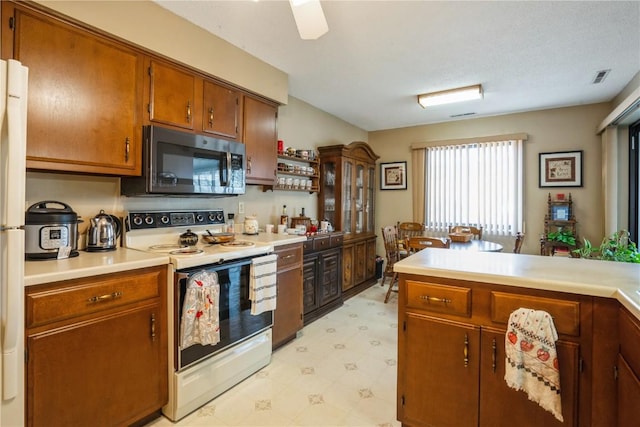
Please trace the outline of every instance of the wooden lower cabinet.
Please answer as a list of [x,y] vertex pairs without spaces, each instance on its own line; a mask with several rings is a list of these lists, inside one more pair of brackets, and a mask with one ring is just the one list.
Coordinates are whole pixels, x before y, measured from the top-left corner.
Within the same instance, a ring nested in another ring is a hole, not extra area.
[[276,247],[274,252],[278,255],[277,286],[277,306],[274,312],[272,343],[272,347],[276,348],[289,341],[295,338],[298,331],[302,329],[303,325],[302,265],[303,251],[301,243],[295,243]]
[[77,425],[108,426],[129,425],[154,413],[168,402],[167,330],[166,301],[167,279],[166,267],[162,266],[82,279],[28,287],[26,293],[26,337],[27,359],[26,380],[27,424],[31,426],[68,426]]
[[640,322],[636,319],[625,309],[621,308],[619,314],[619,336],[620,344],[616,370],[617,374],[617,392],[618,398],[617,405],[618,427],[630,427],[639,425],[638,411],[640,407],[640,348],[638,345],[640,342]]
[[319,236],[308,240],[305,244],[303,271],[304,303],[304,325],[308,324],[330,311],[342,305],[342,250],[341,246],[343,236],[339,233],[332,233],[331,235]]
[[[400,274],[398,362],[398,419],[406,426],[456,426],[570,426],[607,425],[592,421],[591,406],[591,390],[597,386],[592,380],[592,353],[597,348],[593,340],[592,299],[584,296],[448,279]],[[560,372],[563,423],[556,420],[554,416],[529,399],[525,392],[511,389],[505,382],[505,338],[509,313],[521,307],[548,311],[553,318],[559,337],[556,343]]]
[[376,236],[359,239],[346,240],[342,249],[342,291],[345,297],[350,297],[358,293],[372,285],[377,280],[375,276],[376,240]]

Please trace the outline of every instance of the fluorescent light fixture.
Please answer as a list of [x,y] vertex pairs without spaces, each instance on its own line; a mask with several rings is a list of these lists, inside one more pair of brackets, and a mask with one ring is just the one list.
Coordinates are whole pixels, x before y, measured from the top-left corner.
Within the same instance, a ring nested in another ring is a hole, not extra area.
[[290,0],[290,3],[293,14],[301,39],[306,40],[313,40],[317,39],[323,35],[328,31],[328,25],[319,0]]
[[418,95],[418,103],[424,108],[431,106],[477,99],[482,99],[483,95],[482,85],[476,85],[442,91]]

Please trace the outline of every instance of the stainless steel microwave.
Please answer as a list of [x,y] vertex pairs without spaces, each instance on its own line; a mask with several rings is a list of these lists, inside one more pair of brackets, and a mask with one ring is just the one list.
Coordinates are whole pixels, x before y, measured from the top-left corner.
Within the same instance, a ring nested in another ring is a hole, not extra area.
[[143,126],[143,171],[141,177],[122,177],[121,182],[121,194],[128,196],[159,195],[191,195],[200,196],[223,195],[237,195],[245,193],[245,176],[246,164],[245,145],[241,143],[173,130],[156,126]]

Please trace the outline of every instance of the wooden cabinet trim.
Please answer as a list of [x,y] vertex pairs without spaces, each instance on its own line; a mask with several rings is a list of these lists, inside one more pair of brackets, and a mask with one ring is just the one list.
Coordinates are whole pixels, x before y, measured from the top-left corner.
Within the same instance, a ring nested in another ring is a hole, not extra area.
[[530,309],[547,311],[552,317],[555,327],[559,334],[565,334],[578,337],[580,334],[580,302],[524,295],[505,293],[503,292],[491,291],[491,320],[496,323],[507,324],[510,314],[514,311],[521,307]]
[[467,288],[414,281],[406,281],[406,293],[407,309],[415,309],[439,313],[443,313],[465,317],[471,317],[471,289]]

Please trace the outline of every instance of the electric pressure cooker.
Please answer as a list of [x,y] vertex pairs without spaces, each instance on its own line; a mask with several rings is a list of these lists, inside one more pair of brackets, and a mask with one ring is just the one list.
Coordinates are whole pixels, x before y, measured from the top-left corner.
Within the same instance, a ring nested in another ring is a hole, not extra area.
[[27,210],[25,216],[25,259],[30,260],[38,260],[74,257],[78,255],[77,247],[78,243],[78,216],[66,203],[55,201],[41,201],[30,206]]

